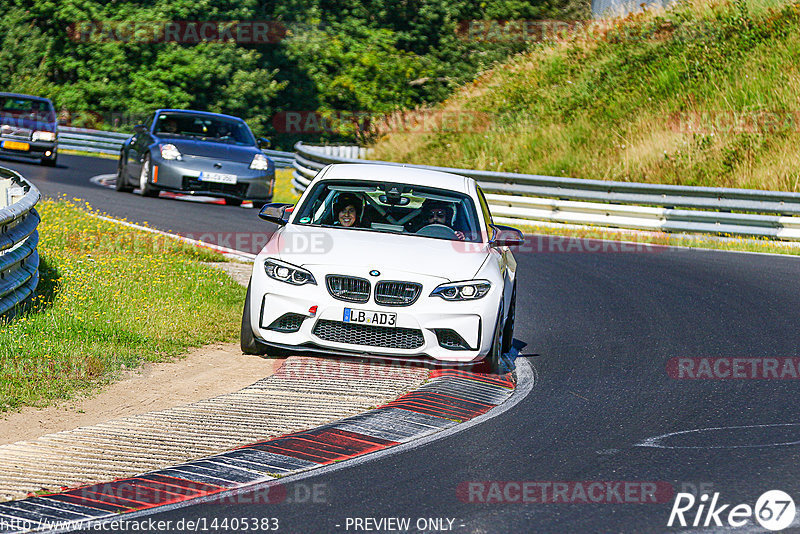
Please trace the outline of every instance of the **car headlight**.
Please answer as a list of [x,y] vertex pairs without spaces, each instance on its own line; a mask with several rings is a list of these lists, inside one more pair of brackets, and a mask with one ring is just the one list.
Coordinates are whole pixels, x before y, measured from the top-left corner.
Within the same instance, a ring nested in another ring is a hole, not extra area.
[[314,276],[307,270],[297,266],[278,260],[270,258],[265,261],[264,265],[266,273],[270,278],[294,285],[298,285],[310,284],[317,285]]
[[489,291],[491,287],[491,283],[486,280],[472,280],[474,281],[457,282],[438,285],[429,296],[438,296],[449,301],[477,300],[485,296]]
[[48,131],[35,131],[32,135],[32,141],[55,141],[56,137],[56,133]]
[[181,153],[175,145],[171,144],[165,144],[160,146],[161,157],[166,160],[181,160],[182,158]]
[[268,170],[269,166],[269,161],[267,157],[263,154],[256,154],[253,159],[250,165],[250,169],[259,170]]

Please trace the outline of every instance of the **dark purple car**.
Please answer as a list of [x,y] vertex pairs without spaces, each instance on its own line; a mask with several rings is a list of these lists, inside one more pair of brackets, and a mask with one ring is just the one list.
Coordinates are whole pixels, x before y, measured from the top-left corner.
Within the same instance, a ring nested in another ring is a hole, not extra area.
[[43,165],[55,166],[57,157],[57,126],[56,113],[52,102],[46,98],[29,95],[10,93],[0,93],[0,155],[9,155],[39,159]]

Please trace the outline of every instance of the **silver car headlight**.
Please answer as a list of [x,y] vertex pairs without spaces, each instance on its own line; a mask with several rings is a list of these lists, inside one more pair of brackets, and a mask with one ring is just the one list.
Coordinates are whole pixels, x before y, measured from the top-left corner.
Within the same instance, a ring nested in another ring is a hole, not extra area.
[[452,301],[477,300],[485,296],[489,291],[491,287],[491,283],[486,280],[474,280],[468,281],[442,284],[436,287],[429,296],[438,296],[445,300]]
[[172,144],[165,144],[160,146],[161,157],[166,160],[182,160],[182,156],[180,152],[176,146]]
[[312,273],[305,269],[273,258],[268,258],[264,263],[265,271],[268,276],[276,280],[298,286],[306,284],[310,284],[317,285],[316,281]]
[[36,142],[37,141],[55,141],[56,137],[56,133],[48,131],[34,131],[32,135],[32,141]]
[[269,162],[267,157],[263,154],[256,154],[253,159],[250,165],[250,169],[257,170],[268,170],[269,166]]

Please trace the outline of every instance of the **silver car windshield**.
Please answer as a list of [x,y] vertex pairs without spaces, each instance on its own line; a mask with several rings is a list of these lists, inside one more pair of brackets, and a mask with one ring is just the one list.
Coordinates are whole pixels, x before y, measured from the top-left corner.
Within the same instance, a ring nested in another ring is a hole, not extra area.
[[442,189],[404,184],[360,181],[332,180],[317,183],[297,211],[293,224],[340,228],[364,231],[383,232],[412,235],[440,239],[479,242],[480,238],[475,206],[471,198],[464,194]]
[[255,139],[246,124],[242,121],[238,121],[205,115],[195,115],[184,113],[163,113],[158,116],[154,131],[159,137],[182,137],[231,144],[250,146],[255,146]]

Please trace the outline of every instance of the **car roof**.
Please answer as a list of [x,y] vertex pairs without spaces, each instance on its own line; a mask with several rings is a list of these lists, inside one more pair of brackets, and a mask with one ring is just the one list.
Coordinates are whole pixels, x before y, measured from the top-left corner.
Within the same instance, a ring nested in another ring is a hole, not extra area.
[[444,172],[418,168],[406,167],[401,165],[377,164],[363,163],[365,164],[333,164],[328,166],[326,171],[321,174],[321,180],[338,179],[347,179],[361,181],[374,181],[391,182],[440,188],[471,195],[470,183],[474,179],[463,176]]
[[0,97],[22,98],[27,99],[41,101],[50,103],[52,106],[52,102],[47,98],[34,95],[23,94],[15,93],[4,92],[0,92]]
[[164,112],[173,113],[183,113],[190,114],[203,115],[213,117],[219,117],[236,120],[244,122],[244,120],[239,117],[218,113],[203,111],[196,110],[178,109],[158,109],[154,112],[157,114]]

